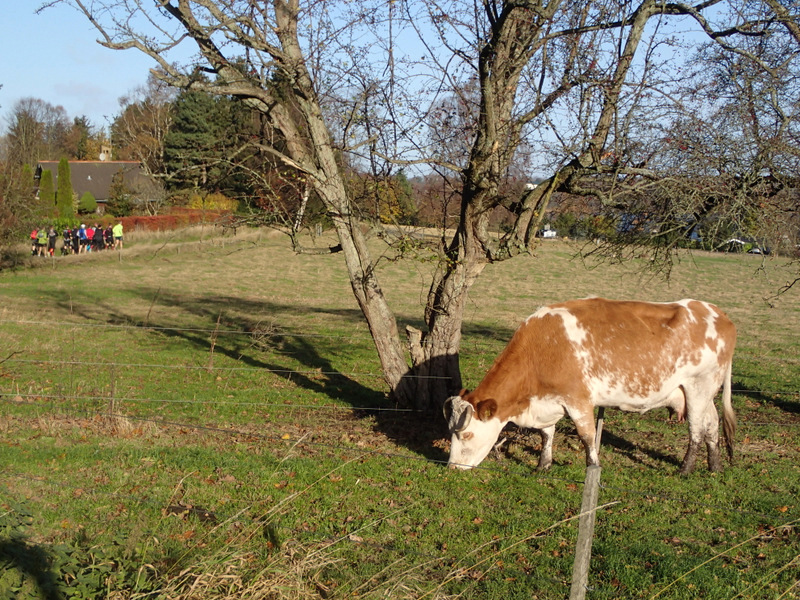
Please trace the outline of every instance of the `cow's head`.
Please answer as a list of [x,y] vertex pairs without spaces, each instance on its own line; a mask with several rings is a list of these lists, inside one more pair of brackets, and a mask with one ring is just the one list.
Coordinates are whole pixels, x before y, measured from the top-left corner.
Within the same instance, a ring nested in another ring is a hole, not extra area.
[[496,416],[497,404],[495,400],[489,399],[480,401],[475,405],[466,398],[468,394],[465,390],[459,395],[448,398],[444,405],[444,414],[451,436],[451,446],[448,464],[451,468],[467,469],[477,466],[486,457],[493,447],[504,425]]

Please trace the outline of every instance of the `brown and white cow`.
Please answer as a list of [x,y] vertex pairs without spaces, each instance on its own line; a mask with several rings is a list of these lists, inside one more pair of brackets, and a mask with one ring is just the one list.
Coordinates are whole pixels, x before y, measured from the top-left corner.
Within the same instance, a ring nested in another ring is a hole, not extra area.
[[735,326],[721,310],[709,303],[688,299],[670,303],[657,303],[587,298],[543,307],[524,321],[476,389],[447,399],[444,412],[452,435],[449,465],[456,468],[475,468],[489,453],[506,423],[541,430],[543,439],[539,470],[547,469],[552,463],[552,446],[556,423],[566,414],[573,420],[586,452],[587,465],[599,465],[595,441],[594,407],[611,407],[641,413],[664,406],[688,421],[690,441],[680,472],[691,473],[702,442],[707,445],[709,470],[721,470],[718,442],[719,417],[713,399],[723,383],[723,428],[729,457],[732,461],[735,418],[731,403],[731,368],[736,336]]

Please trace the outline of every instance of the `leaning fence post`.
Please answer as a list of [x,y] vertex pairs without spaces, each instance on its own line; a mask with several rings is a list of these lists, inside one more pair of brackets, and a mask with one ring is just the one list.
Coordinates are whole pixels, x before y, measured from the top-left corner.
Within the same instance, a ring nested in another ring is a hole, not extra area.
[[576,545],[571,588],[569,600],[583,600],[586,594],[588,582],[588,576],[595,522],[601,467],[596,465],[586,467],[586,472],[583,495],[580,513],[578,537]]
[[[587,466],[580,514],[578,538],[576,545],[570,600],[584,600],[588,584],[588,576],[595,522],[601,469],[598,465]],[[598,453],[600,449],[604,418],[604,407],[599,407],[597,417],[595,437],[595,447]]]

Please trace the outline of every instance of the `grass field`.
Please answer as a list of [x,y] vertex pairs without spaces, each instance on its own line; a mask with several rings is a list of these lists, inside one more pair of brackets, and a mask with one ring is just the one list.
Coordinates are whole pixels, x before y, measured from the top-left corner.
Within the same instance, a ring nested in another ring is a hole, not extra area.
[[[176,599],[392,598],[561,599],[568,597],[584,474],[583,450],[568,419],[559,424],[552,471],[536,473],[540,438],[532,432],[510,430],[505,450],[469,473],[444,469],[449,441],[441,418],[395,409],[386,399],[377,359],[339,257],[293,256],[280,233],[252,230],[231,239],[197,231],[174,237],[127,239],[124,252],[41,260],[32,267],[0,276],[0,598],[153,598]],[[535,255],[488,267],[474,289],[467,312],[461,358],[465,384],[475,386],[520,321],[542,304],[589,295],[662,301],[694,296],[718,304],[736,322],[740,336],[734,361],[734,404],[739,422],[736,463],[713,475],[701,466],[688,478],[676,474],[687,440],[686,425],[668,421],[664,410],[642,416],[607,411],[601,458],[603,470],[587,598],[659,598],[672,599],[799,598],[800,563],[800,298],[796,291],[772,299],[789,274],[780,259],[705,253],[683,256],[668,282],[638,273],[644,263],[618,266],[581,263],[567,242],[542,243]],[[401,322],[420,325],[428,263],[383,261],[381,280]]]

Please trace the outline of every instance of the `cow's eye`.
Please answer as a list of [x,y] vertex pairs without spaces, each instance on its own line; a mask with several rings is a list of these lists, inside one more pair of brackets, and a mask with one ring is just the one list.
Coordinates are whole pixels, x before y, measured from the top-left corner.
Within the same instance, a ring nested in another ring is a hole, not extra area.
[[473,438],[475,433],[471,432],[465,432],[460,435],[461,440],[467,441]]

